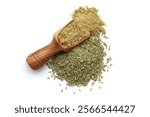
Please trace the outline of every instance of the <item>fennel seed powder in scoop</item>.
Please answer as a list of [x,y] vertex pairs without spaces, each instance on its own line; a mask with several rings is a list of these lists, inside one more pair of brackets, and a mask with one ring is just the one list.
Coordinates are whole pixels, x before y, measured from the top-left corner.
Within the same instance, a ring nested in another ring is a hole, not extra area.
[[91,35],[97,35],[97,36],[101,34],[105,34],[105,29],[102,27],[106,25],[105,24],[101,19],[98,14],[98,10],[97,9],[93,7],[89,8],[90,7],[79,7],[79,8],[75,10],[72,16],[72,20],[73,20],[72,22],[62,29],[62,30],[59,34],[58,36],[60,43],[64,45],[71,46],[75,44],[76,42],[80,41],[81,38],[79,37],[84,37],[82,36],[86,35],[89,31]]

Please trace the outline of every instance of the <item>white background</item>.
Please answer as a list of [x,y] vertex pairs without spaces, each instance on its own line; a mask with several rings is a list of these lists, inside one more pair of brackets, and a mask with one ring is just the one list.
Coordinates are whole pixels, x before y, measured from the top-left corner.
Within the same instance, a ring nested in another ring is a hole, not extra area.
[[[148,0],[53,0],[0,0],[0,55],[1,53],[0,62],[0,117],[48,117],[52,116],[72,117],[84,116],[89,117],[96,117],[100,116],[105,117],[137,117],[150,116],[149,110],[150,102],[150,53],[150,20],[149,13],[150,9]],[[69,90],[62,93],[59,91],[65,86],[59,86],[60,81],[48,80],[47,78],[49,74],[46,66],[36,71],[31,70],[26,63],[26,57],[32,52],[50,43],[53,36],[52,34],[71,20],[71,13],[79,6],[93,6],[100,10],[99,14],[106,23],[107,25],[106,30],[109,37],[109,43],[112,47],[111,51],[112,61],[113,65],[109,73],[106,74],[103,80],[102,89],[89,91],[89,87],[83,89],[83,91],[79,93],[76,88],[69,88]],[[60,106],[66,105],[65,104],[74,108],[81,104],[94,105],[100,105],[104,104],[109,105],[118,105],[122,104],[127,105],[134,104],[137,105],[133,114],[78,114],[74,112],[71,114],[15,114],[14,108],[20,105],[25,106]],[[76,96],[73,92],[77,92]]]

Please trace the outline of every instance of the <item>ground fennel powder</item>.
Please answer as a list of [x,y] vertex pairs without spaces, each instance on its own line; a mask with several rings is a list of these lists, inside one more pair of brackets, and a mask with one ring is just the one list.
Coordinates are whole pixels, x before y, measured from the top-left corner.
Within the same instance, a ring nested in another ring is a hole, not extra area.
[[84,7],[78,7],[80,8],[74,11],[72,18],[73,18],[73,22],[63,29],[59,36],[60,42],[63,44],[68,45],[72,45],[82,36],[87,32],[90,31],[91,35],[89,38],[84,41],[68,52],[67,53],[63,52],[60,53],[56,55],[47,63],[48,67],[52,70],[52,76],[56,79],[64,80],[66,81],[68,86],[87,86],[90,81],[96,81],[101,79],[102,75],[103,72],[107,70],[104,69],[108,66],[109,61],[105,63],[104,60],[106,53],[107,47],[106,49],[107,44],[102,41],[101,38],[102,35],[105,34],[105,29],[102,27],[105,25],[104,23],[97,14],[97,9],[93,7],[92,8]]
[[67,26],[63,28],[61,32],[59,33],[58,38],[61,44],[69,46],[71,46],[77,42],[82,38],[79,37],[82,37],[88,33],[89,31],[91,35],[96,35],[105,34],[105,29],[103,27],[105,24],[100,18],[98,14],[97,15],[98,10],[96,8],[92,7],[93,8],[84,7],[80,7],[76,10],[75,10],[72,16],[73,21],[67,25]]

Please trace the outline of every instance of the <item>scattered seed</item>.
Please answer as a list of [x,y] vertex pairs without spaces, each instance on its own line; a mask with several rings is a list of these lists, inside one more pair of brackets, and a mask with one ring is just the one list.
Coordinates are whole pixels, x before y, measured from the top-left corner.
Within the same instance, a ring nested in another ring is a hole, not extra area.
[[95,82],[94,80],[91,84],[91,86],[94,86]]
[[102,36],[106,39],[110,38],[106,36],[106,35]]
[[99,84],[101,81],[101,79],[98,79]]
[[110,45],[108,48],[108,52],[111,48],[111,47]]

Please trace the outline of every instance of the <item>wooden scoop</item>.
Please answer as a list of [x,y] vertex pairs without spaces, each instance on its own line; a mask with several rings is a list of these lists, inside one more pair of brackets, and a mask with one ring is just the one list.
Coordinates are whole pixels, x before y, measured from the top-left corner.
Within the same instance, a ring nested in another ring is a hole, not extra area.
[[[40,68],[41,67],[53,56],[62,51],[66,52],[73,48],[73,47],[77,45],[83,41],[90,36],[90,32],[87,33],[81,37],[80,37],[79,41],[75,43],[71,46],[62,45],[59,40],[58,37],[59,34],[63,28],[59,30],[54,34],[52,42],[46,46],[34,52],[28,56],[26,60],[30,67],[35,70],[36,69]],[[68,23],[64,28],[72,22],[72,21]]]

